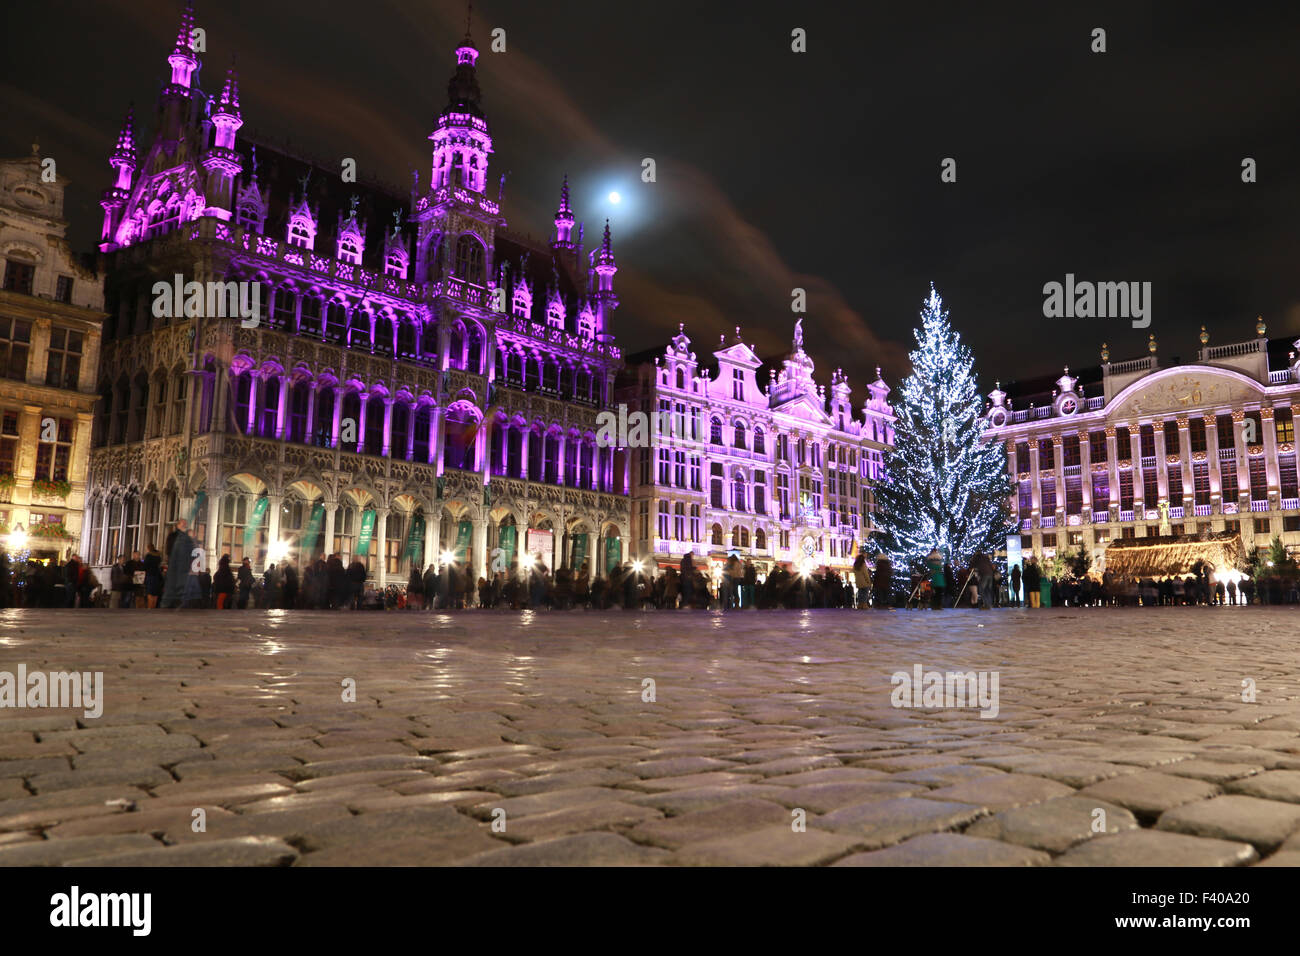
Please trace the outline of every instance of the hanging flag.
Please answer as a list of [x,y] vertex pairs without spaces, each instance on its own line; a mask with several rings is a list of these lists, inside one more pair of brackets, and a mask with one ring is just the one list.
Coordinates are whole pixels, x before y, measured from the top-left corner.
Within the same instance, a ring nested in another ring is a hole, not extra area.
[[192,530],[197,527],[199,518],[207,499],[206,491],[200,490],[196,496],[194,502],[189,519],[189,524]]
[[499,528],[498,545],[505,553],[505,569],[507,574],[513,574],[516,568],[517,548],[517,528],[512,525]]
[[412,519],[407,541],[406,552],[409,561],[414,568],[423,564],[425,529],[425,517],[421,514],[416,514]]
[[620,538],[611,536],[606,539],[606,576],[619,566],[621,559],[622,551]]
[[464,563],[466,562],[470,546],[472,531],[472,522],[468,520],[462,520],[458,526],[456,543],[454,549],[457,561]]
[[376,512],[372,509],[367,509],[362,514],[361,528],[355,553],[358,556],[365,556],[369,554],[370,545],[374,530],[376,517]]
[[257,558],[255,550],[258,535],[261,525],[265,518],[269,504],[269,500],[265,495],[256,500],[252,514],[249,518],[244,531],[243,544],[244,556],[255,562]]
[[570,563],[571,568],[576,570],[580,569],[587,556],[588,535],[584,533],[571,536],[572,546],[572,553]]
[[318,541],[321,537],[322,525],[324,514],[324,507],[322,503],[315,503],[313,507],[309,518],[307,527],[302,538],[300,550],[300,560],[309,562],[313,558]]

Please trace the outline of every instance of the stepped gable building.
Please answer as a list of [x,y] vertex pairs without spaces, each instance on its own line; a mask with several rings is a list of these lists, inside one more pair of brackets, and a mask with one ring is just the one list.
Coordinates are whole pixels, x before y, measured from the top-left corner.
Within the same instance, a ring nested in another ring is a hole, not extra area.
[[[153,139],[138,149],[130,114],[109,160],[117,176],[102,200],[108,317],[88,500],[89,554],[100,565],[122,550],[162,541],[170,521],[187,516],[210,561],[225,553],[261,568],[286,557],[301,563],[335,551],[364,561],[378,584],[407,581],[410,569],[438,562],[450,551],[481,575],[489,565],[514,569],[527,549],[548,565],[621,559],[627,528],[626,466],[620,450],[595,446],[595,422],[623,360],[612,333],[616,265],[608,223],[594,248],[585,252],[564,181],[552,242],[539,244],[509,232],[488,186],[492,141],[476,78],[477,51],[468,35],[458,48],[446,106],[432,123],[430,172],[405,197],[376,186],[341,182],[340,172],[245,139],[238,77],[229,71],[214,96],[199,88],[199,59],[188,44],[193,14],[187,10],[168,60],[172,80],[160,91]],[[177,273],[209,297],[160,318],[155,283],[172,284]],[[255,320],[234,314],[234,300],[258,307]]]
[[889,388],[880,377],[868,387],[869,398],[855,417],[848,380],[840,369],[833,374],[830,394],[813,380],[814,362],[803,349],[801,322],[796,324],[792,350],[762,376],[763,360],[741,339],[739,327],[729,343],[723,335],[707,369],[694,352],[682,325],[667,349],[631,356],[618,393],[633,409],[659,413],[661,423],[655,446],[631,451],[633,551],[662,562],[677,562],[687,551],[710,562],[716,579],[729,552],[752,559],[762,573],[782,562],[797,571],[826,566],[847,569],[872,527],[872,484],[883,477],[883,455],[893,442],[893,411],[886,398]]
[[78,551],[90,447],[102,321],[102,280],[91,265],[72,252],[65,238],[64,195],[69,181],[58,173],[53,159],[42,159],[36,144],[28,157],[0,161],[0,362],[0,545],[17,558],[27,554],[40,560],[63,558]]
[[1252,340],[1213,347],[1203,326],[1196,362],[1161,366],[1153,334],[1144,358],[1113,363],[1104,345],[1101,366],[1072,374],[1068,367],[1055,383],[1030,382],[1006,392],[999,386],[991,393],[986,415],[986,435],[1005,444],[1010,475],[1018,489],[1011,506],[1021,528],[1023,551],[1048,556],[1084,548],[1099,562],[1107,541],[1160,535],[1162,519],[1168,523],[1167,534],[1183,535],[1206,531],[1237,531],[1246,545],[1265,545],[1277,535],[1293,550],[1300,545],[1300,491],[1297,487],[1295,423],[1300,410],[1300,341],[1268,340],[1262,318]]

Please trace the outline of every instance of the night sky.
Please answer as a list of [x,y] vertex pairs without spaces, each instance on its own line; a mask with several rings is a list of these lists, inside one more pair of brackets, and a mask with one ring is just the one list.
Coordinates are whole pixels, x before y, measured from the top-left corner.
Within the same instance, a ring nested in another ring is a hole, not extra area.
[[[629,353],[664,342],[682,321],[701,355],[736,325],[763,356],[789,348],[792,287],[809,291],[805,337],[822,382],[843,365],[860,404],[877,363],[897,383],[922,299],[933,280],[975,353],[982,386],[1097,362],[1103,340],[1116,360],[1144,354],[1148,331],[1158,336],[1162,359],[1193,357],[1202,323],[1216,344],[1252,338],[1255,315],[1263,314],[1271,335],[1300,336],[1300,144],[1299,7],[1211,3],[970,4],[634,3],[479,0],[472,13],[484,106],[495,138],[488,195],[508,170],[504,211],[513,230],[548,235],[563,173],[571,177],[576,217],[587,224],[588,249],[609,215],[620,267],[614,332]],[[335,168],[344,156],[357,158],[361,178],[408,188],[413,167],[428,180],[428,134],[442,106],[465,16],[464,3],[423,0],[198,2],[195,21],[208,32],[199,84],[212,91],[236,54],[246,132],[283,143]],[[75,249],[89,251],[98,238],[100,193],[111,181],[107,158],[129,101],[135,99],[142,151],[183,5],[177,0],[25,3],[7,6],[0,98],[0,155],[25,156],[34,137],[72,183],[68,206]],[[1150,281],[1153,285],[1153,325],[1140,331],[1123,319],[1044,319],[1042,287],[1069,274],[1092,281]],[[1090,52],[1092,28],[1106,28],[1108,53]],[[507,52],[490,53],[490,30],[506,29]],[[939,181],[944,157],[957,159],[957,183]],[[790,52],[794,27],[807,30],[808,53]],[[656,159],[657,183],[640,182],[642,158]],[[1242,184],[1241,161],[1258,162],[1258,183]]]

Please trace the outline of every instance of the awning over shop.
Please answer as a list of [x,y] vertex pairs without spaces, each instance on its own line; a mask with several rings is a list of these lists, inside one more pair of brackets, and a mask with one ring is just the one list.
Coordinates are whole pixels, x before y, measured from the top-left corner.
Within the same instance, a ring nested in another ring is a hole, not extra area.
[[1151,537],[1113,541],[1107,545],[1105,552],[1105,570],[1113,575],[1125,577],[1156,577],[1193,574],[1193,565],[1202,560],[1213,571],[1232,570],[1243,554],[1243,546],[1238,532],[1208,532],[1195,535]]

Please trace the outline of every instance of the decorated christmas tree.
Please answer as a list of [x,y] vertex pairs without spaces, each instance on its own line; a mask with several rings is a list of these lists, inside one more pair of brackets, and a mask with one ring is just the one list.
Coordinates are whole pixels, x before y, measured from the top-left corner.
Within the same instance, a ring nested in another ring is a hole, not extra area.
[[932,286],[921,313],[922,325],[915,333],[918,347],[909,355],[914,371],[902,384],[900,401],[895,402],[895,445],[885,456],[885,480],[875,486],[877,509],[873,539],[899,569],[911,567],[935,548],[955,567],[964,567],[977,552],[993,553],[1005,547],[1005,538],[1013,529],[1008,507],[1012,488],[1006,469],[1005,453],[1000,443],[982,441],[981,400],[975,377],[973,355],[950,325],[941,298]]

